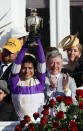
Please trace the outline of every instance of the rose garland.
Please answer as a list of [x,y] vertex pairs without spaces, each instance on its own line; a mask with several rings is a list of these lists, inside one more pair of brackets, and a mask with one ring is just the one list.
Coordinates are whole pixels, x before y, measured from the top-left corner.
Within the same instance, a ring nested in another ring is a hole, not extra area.
[[[24,116],[24,119],[20,121],[20,124],[16,126],[14,131],[24,131],[22,130],[27,131],[27,130],[32,131],[45,131],[47,130],[52,131],[56,130],[57,131],[82,131],[83,129],[83,90],[79,89],[80,90],[76,90],[76,98],[78,102],[78,105],[73,105],[72,102],[72,98],[67,96],[67,97],[58,96],[56,97],[56,101],[53,99],[50,100],[48,104],[43,106],[43,111],[40,113],[43,115],[40,119],[40,124],[36,124],[31,121],[29,116],[28,115]],[[38,112],[37,112],[33,114],[34,119],[37,120],[40,116]],[[66,108],[66,112],[62,111],[61,106],[61,105],[63,102]],[[27,128],[26,124],[28,124],[28,128],[25,129],[26,126]],[[53,114],[49,113],[51,112],[52,109]],[[56,108],[59,107],[58,109]]]

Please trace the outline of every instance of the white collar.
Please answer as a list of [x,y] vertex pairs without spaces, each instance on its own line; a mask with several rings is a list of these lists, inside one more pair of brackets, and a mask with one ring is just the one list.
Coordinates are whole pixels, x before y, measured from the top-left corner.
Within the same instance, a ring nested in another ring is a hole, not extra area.
[[12,64],[13,63],[5,64],[2,60],[1,65],[2,66],[3,65],[8,66]]
[[60,75],[60,73],[56,75],[52,75],[52,74],[48,72],[48,75],[49,77],[52,76],[56,77],[58,80],[58,78]]

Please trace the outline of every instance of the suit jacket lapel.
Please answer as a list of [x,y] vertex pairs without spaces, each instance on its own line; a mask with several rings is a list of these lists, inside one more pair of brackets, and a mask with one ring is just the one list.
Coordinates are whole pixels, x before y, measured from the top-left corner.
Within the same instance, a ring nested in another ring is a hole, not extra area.
[[2,79],[8,81],[9,75],[11,71],[12,64],[10,65],[9,66],[5,71],[1,77],[0,79]]

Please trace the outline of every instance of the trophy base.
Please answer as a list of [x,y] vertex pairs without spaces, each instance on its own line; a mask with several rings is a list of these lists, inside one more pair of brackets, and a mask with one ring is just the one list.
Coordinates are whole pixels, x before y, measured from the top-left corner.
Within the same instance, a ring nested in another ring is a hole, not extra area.
[[41,36],[40,35],[38,32],[37,34],[29,33],[29,46],[31,47],[35,47],[39,44],[36,43],[36,39]]

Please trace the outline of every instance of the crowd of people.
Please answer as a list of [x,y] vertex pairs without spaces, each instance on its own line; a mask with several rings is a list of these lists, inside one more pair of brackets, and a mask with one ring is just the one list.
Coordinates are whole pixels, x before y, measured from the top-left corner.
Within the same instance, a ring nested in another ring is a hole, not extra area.
[[[0,121],[13,121],[22,120],[25,115],[29,115],[32,121],[34,121],[33,117],[33,113],[38,112],[41,116],[41,112],[43,108],[43,105],[47,103],[52,98],[56,99],[56,95],[57,97],[59,95],[64,97],[69,95],[72,99],[74,104],[76,105],[77,103],[75,96],[76,94],[76,89],[83,86],[83,69],[82,50],[82,46],[79,42],[79,38],[75,35],[70,35],[66,37],[59,43],[59,47],[64,49],[63,50],[63,51],[67,51],[68,59],[68,63],[64,65],[63,64],[63,60],[62,55],[59,50],[55,47],[48,47],[44,52],[40,38],[36,38],[36,55],[30,53],[28,49],[30,46],[29,36],[27,37],[27,41],[25,38],[28,34],[28,32],[16,31],[16,29],[12,29],[11,37],[10,37],[2,48],[2,52],[1,55],[2,55],[0,63],[0,116]],[[34,46],[32,49],[34,50]]]

